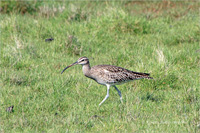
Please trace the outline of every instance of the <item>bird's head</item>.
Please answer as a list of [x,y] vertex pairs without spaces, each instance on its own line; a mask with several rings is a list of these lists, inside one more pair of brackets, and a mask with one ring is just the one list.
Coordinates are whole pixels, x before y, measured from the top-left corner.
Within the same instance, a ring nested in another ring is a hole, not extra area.
[[77,60],[77,64],[84,65],[89,63],[89,59],[86,57],[82,57]]
[[60,73],[62,74],[66,69],[70,67],[78,64],[83,65],[85,65],[89,63],[89,59],[86,57],[82,57],[77,60],[77,61],[63,69],[64,70]]

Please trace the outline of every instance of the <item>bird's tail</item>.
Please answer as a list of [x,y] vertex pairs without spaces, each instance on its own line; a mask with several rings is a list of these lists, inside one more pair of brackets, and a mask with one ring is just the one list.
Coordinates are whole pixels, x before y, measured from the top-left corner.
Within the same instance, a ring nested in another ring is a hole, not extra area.
[[153,79],[153,77],[147,76],[149,77],[145,77],[143,78],[149,79]]
[[148,73],[144,73],[136,72],[132,72],[138,75],[141,75],[138,77],[148,79],[152,79],[154,78],[149,76],[151,75]]
[[151,75],[148,73],[143,73],[143,76],[142,74],[143,78],[148,79],[152,79],[154,78],[149,76]]

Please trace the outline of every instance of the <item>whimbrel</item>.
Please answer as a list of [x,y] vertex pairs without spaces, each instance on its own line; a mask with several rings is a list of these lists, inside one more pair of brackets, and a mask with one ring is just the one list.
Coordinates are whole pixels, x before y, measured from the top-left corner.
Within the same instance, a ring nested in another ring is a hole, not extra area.
[[147,79],[153,79],[148,73],[144,73],[136,72],[125,69],[124,68],[111,65],[99,65],[91,67],[90,66],[89,59],[86,57],[81,57],[74,63],[70,65],[63,69],[63,70],[61,73],[61,74],[68,68],[74,65],[78,64],[82,65],[83,74],[87,77],[92,79],[96,81],[97,83],[108,86],[107,87],[107,94],[100,104],[99,103],[99,107],[102,103],[106,102],[105,101],[109,96],[109,92],[110,86],[113,86],[117,91],[120,97],[121,102],[122,100],[122,96],[120,90],[115,86],[121,84],[122,84],[129,81],[146,78]]

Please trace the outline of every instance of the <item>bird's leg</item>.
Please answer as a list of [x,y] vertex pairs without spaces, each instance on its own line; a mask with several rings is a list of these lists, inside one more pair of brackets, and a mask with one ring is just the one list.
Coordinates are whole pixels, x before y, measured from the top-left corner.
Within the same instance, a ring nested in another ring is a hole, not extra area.
[[104,103],[105,100],[109,97],[109,93],[110,85],[106,85],[107,87],[107,94],[100,104],[99,103],[99,107],[102,103]]
[[113,87],[117,90],[120,97],[120,101],[123,102],[122,100],[121,91],[115,86]]

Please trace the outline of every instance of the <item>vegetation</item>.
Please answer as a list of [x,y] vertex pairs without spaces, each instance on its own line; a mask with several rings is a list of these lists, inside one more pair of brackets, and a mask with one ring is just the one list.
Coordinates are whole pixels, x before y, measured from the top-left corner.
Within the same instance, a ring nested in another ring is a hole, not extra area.
[[[21,13],[11,8],[11,12],[2,12],[1,17],[1,37],[0,84],[0,132],[110,132],[196,132],[200,131],[200,95],[199,62],[200,56],[199,40],[200,36],[199,15],[199,5],[195,2],[173,2],[169,1],[155,2],[110,2],[106,1],[102,2],[93,2],[45,2],[37,3],[37,9]],[[81,71],[81,66],[75,66],[65,71],[62,75],[60,74],[63,68],[77,60],[80,56],[86,56],[90,59],[91,65],[106,64],[110,64],[120,66],[134,71],[150,73],[154,80],[140,80],[127,83],[117,87],[122,91],[123,100],[122,104],[116,91],[111,89],[109,99],[99,107],[98,105],[106,94],[106,87],[98,84],[84,76]],[[51,41],[44,41],[49,38],[55,39]]]

